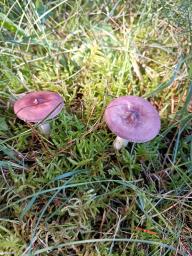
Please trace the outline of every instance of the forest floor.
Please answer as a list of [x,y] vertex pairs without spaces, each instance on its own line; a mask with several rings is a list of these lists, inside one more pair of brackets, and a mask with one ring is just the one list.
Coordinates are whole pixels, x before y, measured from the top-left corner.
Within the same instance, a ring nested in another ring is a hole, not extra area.
[[[192,5],[191,0],[175,1],[134,0],[126,1],[91,0],[15,1],[1,1],[0,9],[0,143],[0,255],[65,255],[90,256],[99,255],[126,256],[192,255],[192,118],[190,102],[192,91],[192,30]],[[148,99],[159,111],[161,118],[161,132],[155,139],[147,143],[139,144],[129,143],[127,147],[117,152],[112,147],[115,135],[110,132],[103,119],[104,110],[111,100],[121,95],[137,95]],[[19,94],[38,90],[46,90],[58,92],[65,100],[65,108],[55,120],[50,121],[51,133],[49,138],[42,135],[36,126],[29,125],[18,119],[13,112],[13,101]]]

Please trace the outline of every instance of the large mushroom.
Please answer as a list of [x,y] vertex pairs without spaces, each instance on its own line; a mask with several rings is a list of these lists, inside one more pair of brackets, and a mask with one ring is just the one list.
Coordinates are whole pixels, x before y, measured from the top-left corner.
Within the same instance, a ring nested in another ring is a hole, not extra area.
[[141,97],[135,96],[122,96],[115,99],[110,102],[106,109],[104,114],[104,118],[109,128],[113,133],[117,135],[113,145],[116,150],[120,150],[121,148],[127,146],[128,142],[143,143],[152,140],[159,132],[161,124],[159,114],[153,105],[149,102]]
[[49,135],[50,131],[50,126],[48,122],[46,121],[52,119],[59,114],[62,109],[64,105],[63,99],[58,93],[47,91],[39,91],[37,92],[31,92],[26,94],[21,98],[20,98],[15,102],[14,107],[14,111],[18,118],[26,122],[27,123],[40,123],[39,128],[42,133],[46,135]]

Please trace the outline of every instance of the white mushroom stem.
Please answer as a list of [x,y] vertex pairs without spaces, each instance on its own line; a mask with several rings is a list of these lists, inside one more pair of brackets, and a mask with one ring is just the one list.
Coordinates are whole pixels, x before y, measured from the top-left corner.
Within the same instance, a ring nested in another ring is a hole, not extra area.
[[43,135],[49,136],[50,134],[51,128],[49,123],[47,122],[43,122],[45,123],[41,123],[38,127],[40,131]]
[[128,140],[122,138],[117,136],[113,143],[113,145],[114,149],[119,150],[122,148],[127,146],[128,142]]

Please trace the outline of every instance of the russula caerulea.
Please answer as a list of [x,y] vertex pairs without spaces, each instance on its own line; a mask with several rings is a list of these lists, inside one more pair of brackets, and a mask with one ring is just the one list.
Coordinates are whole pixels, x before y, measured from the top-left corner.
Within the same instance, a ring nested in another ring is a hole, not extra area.
[[14,111],[18,118],[26,122],[27,123],[42,123],[38,126],[43,134],[48,135],[50,132],[50,126],[48,122],[45,121],[52,119],[59,114],[62,109],[64,105],[63,99],[58,93],[47,91],[39,91],[37,92],[31,92],[26,94],[21,98],[20,98],[15,102],[14,107]]
[[122,96],[115,99],[110,102],[106,109],[104,114],[104,118],[109,128],[113,133],[117,135],[117,136],[113,144],[114,148],[118,150],[126,146],[128,142],[143,143],[152,140],[159,132],[161,124],[159,114],[153,105],[148,101],[141,97],[135,96]]

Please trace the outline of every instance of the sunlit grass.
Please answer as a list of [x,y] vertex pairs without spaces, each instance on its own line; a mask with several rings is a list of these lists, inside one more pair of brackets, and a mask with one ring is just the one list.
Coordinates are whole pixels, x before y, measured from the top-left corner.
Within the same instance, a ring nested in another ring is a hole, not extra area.
[[[188,25],[190,21],[190,7],[185,0],[182,5],[179,1],[117,1],[77,1],[39,1],[5,1],[0,4],[0,55],[1,78],[0,85],[0,167],[1,175],[0,192],[0,253],[14,253],[14,255],[114,255],[187,255],[191,253],[191,182],[192,160],[191,113],[187,111],[191,98],[191,32]],[[121,95],[138,95],[146,98],[152,102],[160,112],[162,123],[161,133],[152,141],[144,144],[130,144],[119,152],[113,151],[112,144],[115,137],[107,128],[103,120],[103,113],[110,100]],[[55,120],[51,121],[51,137],[47,138],[40,134],[36,126],[30,126],[15,118],[12,107],[12,101],[18,94],[35,90],[52,90],[61,94],[65,102],[65,108]]]

